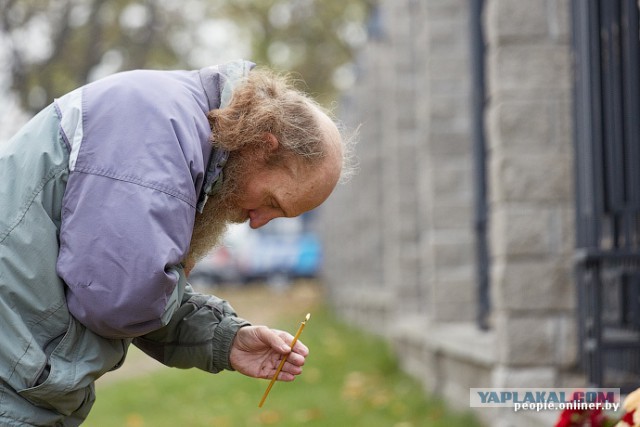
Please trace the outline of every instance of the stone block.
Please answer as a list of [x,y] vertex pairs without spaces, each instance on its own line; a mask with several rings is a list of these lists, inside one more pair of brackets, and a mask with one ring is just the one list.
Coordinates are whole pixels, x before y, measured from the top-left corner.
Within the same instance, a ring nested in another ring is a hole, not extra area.
[[474,296],[476,287],[475,282],[475,274],[476,270],[474,264],[467,264],[454,267],[444,267],[434,264],[429,272],[430,277],[434,284],[438,286],[443,286],[444,288],[442,292],[448,292],[447,284],[454,283],[459,283],[466,288],[472,289]]
[[491,271],[493,304],[497,310],[517,310],[521,311],[530,310],[544,311],[559,310],[570,310],[574,307],[572,270],[566,261],[554,259],[548,260],[517,262],[499,262],[495,261],[492,265]]
[[440,362],[441,376],[443,379],[442,390],[439,391],[456,410],[469,410],[469,389],[474,388],[487,387],[490,383],[491,371],[483,366],[462,361],[445,353],[441,357]]
[[472,159],[471,155],[473,143],[469,132],[437,131],[429,127],[426,131],[428,134],[428,140],[429,144],[427,149],[431,155],[441,158],[445,156],[454,158],[454,157],[466,159],[468,164],[472,165]]
[[551,116],[552,114],[553,126],[552,143],[559,147],[573,148],[573,116],[572,103],[567,100],[559,100],[552,105]]
[[490,43],[495,43],[524,40],[528,41],[546,37],[549,31],[549,27],[547,9],[547,2],[543,1],[499,0],[489,0],[486,4],[486,27],[487,38]]
[[517,94],[525,94],[534,98],[543,99],[542,91],[549,91],[553,93],[560,91],[571,91],[571,63],[569,45],[539,44],[531,45],[512,45],[493,47],[489,49],[487,57],[489,87],[492,93],[511,92]]
[[470,103],[471,91],[471,82],[468,74],[465,74],[461,72],[460,75],[445,75],[433,76],[433,78],[429,79],[429,91],[428,89],[429,96],[438,97],[446,96],[453,97],[464,97]]
[[440,268],[455,268],[459,266],[469,265],[473,265],[474,260],[473,237],[470,232],[466,236],[462,237],[460,233],[456,231],[455,235],[456,237],[450,240],[444,240],[440,239],[432,241],[433,251],[434,265]]
[[554,329],[555,325],[552,319],[542,313],[538,316],[517,316],[501,310],[495,313],[495,320],[498,349],[498,361],[503,364],[514,366],[541,366],[552,365],[555,358],[554,346],[556,333]]
[[405,203],[403,207],[404,213],[398,217],[399,223],[397,228],[398,236],[402,246],[416,244],[418,237],[420,224],[419,224],[415,215],[416,212],[415,201],[414,199],[412,204]]
[[[579,347],[578,348],[577,328],[575,312],[572,310],[563,315],[559,315],[554,318],[556,332],[555,359],[557,366],[567,368],[573,368],[577,362]],[[570,298],[575,308],[575,294],[571,293]]]
[[423,0],[426,4],[427,15],[430,21],[442,21],[460,19],[460,18],[465,19],[468,14],[468,5],[466,0]]
[[455,56],[464,56],[469,54],[469,35],[468,31],[469,27],[466,17],[461,16],[454,19],[444,20],[431,20],[427,26],[429,55],[435,58]]
[[434,205],[430,213],[431,217],[430,222],[434,228],[441,229],[468,230],[470,235],[472,234],[473,214],[473,208],[470,202],[468,203],[440,204]]
[[491,250],[493,256],[502,257],[543,256],[550,251],[551,234],[555,231],[552,227],[552,211],[547,207],[542,206],[510,207],[497,207],[492,210],[490,234]]
[[572,199],[572,184],[573,168],[571,154],[564,152],[538,153],[523,153],[519,155],[515,153],[496,152],[492,154],[489,163],[489,185],[492,190],[490,197],[492,202],[531,202],[535,203],[542,202],[564,202]]
[[544,257],[571,256],[574,249],[574,220],[572,206],[569,199],[566,204],[559,203],[539,204],[524,203],[516,204],[498,204],[491,210],[491,221],[490,236],[491,252],[494,256],[512,259],[522,259],[528,256]]
[[475,318],[476,308],[476,300],[474,291],[473,280],[467,280],[458,281],[450,280],[437,280],[432,285],[430,298],[428,298],[429,304],[429,308],[428,313],[431,320],[438,322],[451,321],[456,322],[471,321]]
[[491,387],[504,388],[550,388],[557,387],[557,383],[558,379],[557,370],[553,367],[514,368],[503,365],[497,365],[493,370],[491,377]]
[[402,368],[422,381],[428,393],[450,397],[454,406],[468,409],[469,387],[486,387],[490,385],[492,357],[487,355],[493,348],[490,334],[480,336],[472,323],[458,323],[454,326],[449,325],[445,326],[425,323],[419,318],[404,315],[394,323],[393,339]]
[[537,101],[510,101],[493,104],[488,112],[488,133],[493,137],[489,139],[492,149],[498,149],[504,146],[511,148],[525,149],[529,152],[536,151],[548,150],[551,142],[554,128],[553,118],[551,114],[551,102],[543,100]]
[[[462,80],[469,79],[469,69],[470,71],[469,56],[464,56],[453,55],[449,56],[436,58],[430,57],[428,58],[426,66],[425,78],[437,80],[444,78],[456,78]],[[429,85],[433,86],[434,82]]]
[[432,176],[433,192],[434,202],[465,202],[472,200],[471,169],[470,165],[464,164],[460,164],[460,162],[440,162],[446,164],[441,164],[437,166],[433,165]]
[[405,91],[395,93],[397,102],[394,103],[397,115],[395,125],[398,131],[407,131],[416,128],[417,126],[418,119],[416,115],[415,101],[410,94],[415,94],[415,88],[411,89],[405,89]]
[[395,326],[391,332],[391,337],[392,338],[401,369],[416,378],[424,382],[427,388],[437,390],[438,386],[438,363],[437,356],[426,348],[424,332],[429,324],[421,318],[414,316],[405,316],[394,321]]
[[549,33],[552,39],[560,41],[569,41],[571,34],[571,9],[570,0],[549,0],[548,14],[549,28]]
[[470,127],[470,119],[471,109],[469,100],[467,96],[431,96],[431,107],[429,111],[430,117],[431,128],[435,131],[462,132],[468,132]]
[[565,207],[560,209],[560,213],[561,225],[555,240],[560,248],[560,252],[567,254],[572,254],[576,246],[575,241],[575,213],[573,201],[573,197],[569,200],[568,200]]

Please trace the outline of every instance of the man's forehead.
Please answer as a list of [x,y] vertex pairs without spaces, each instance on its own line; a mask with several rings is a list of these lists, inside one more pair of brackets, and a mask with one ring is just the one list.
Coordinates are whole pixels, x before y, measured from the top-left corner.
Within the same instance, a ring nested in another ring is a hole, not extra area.
[[339,178],[339,173],[336,168],[326,164],[330,162],[329,158],[324,158],[324,165],[317,167],[309,167],[302,171],[294,181],[294,185],[290,191],[291,209],[290,216],[296,216],[316,208],[325,202],[335,187]]

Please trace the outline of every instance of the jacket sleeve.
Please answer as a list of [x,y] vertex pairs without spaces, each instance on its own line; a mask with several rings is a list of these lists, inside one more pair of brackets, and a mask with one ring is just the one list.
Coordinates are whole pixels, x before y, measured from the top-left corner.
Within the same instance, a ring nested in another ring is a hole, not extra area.
[[165,327],[134,339],[133,344],[158,361],[170,367],[185,368],[198,368],[207,372],[216,373],[222,370],[233,370],[229,361],[229,355],[234,338],[237,332],[241,327],[251,325],[246,320],[236,317],[236,313],[226,301],[214,296],[201,294],[194,292],[190,285],[185,283],[183,271],[180,267],[180,287],[185,289],[180,307],[175,312],[171,320]]

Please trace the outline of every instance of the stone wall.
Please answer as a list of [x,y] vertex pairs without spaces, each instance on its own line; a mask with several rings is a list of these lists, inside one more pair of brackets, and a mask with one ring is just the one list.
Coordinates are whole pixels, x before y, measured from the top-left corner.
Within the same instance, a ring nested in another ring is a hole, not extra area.
[[[473,322],[476,311],[474,261],[470,38],[469,33],[470,8],[467,0],[384,0],[379,3],[379,26],[357,58],[357,86],[343,98],[342,115],[350,127],[361,125],[358,149],[360,174],[337,190],[321,213],[325,245],[327,289],[332,304],[345,319],[392,340],[406,370],[422,380],[427,390],[441,395],[462,409],[468,409],[469,387],[550,387],[580,385],[582,378],[568,375],[576,359],[572,270],[573,226],[570,29],[569,0],[485,0],[483,26],[486,39],[486,137],[488,149],[490,276],[492,306],[490,331],[481,332]],[[507,412],[500,417],[502,425],[536,425],[539,421],[521,416],[514,421]],[[496,413],[483,410],[481,417],[494,417]]]

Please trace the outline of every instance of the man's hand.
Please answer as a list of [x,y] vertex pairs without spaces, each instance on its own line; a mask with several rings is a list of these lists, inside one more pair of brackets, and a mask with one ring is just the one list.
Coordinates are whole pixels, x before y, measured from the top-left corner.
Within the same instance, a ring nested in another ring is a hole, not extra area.
[[270,329],[265,326],[248,326],[239,329],[233,342],[230,354],[231,366],[240,373],[251,377],[269,379],[273,377],[282,357],[287,357],[284,367],[278,376],[278,380],[285,381],[291,381],[302,372],[302,367],[309,352],[308,348],[299,341],[295,345],[292,352],[289,346],[294,337],[287,332]]

